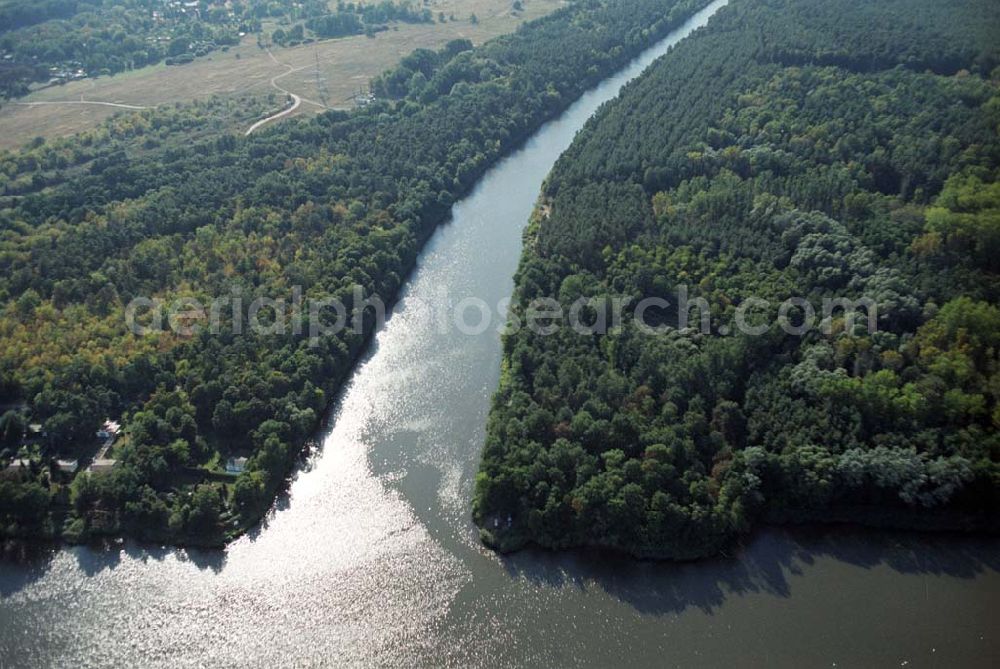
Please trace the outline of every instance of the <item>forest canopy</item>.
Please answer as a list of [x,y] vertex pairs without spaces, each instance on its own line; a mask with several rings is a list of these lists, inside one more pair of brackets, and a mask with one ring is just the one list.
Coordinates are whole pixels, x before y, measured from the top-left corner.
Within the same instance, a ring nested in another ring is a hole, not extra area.
[[[996,528],[1000,510],[1000,218],[1000,15],[990,0],[941,3],[934,0],[748,0],[732,3],[658,62],[591,120],[551,172],[526,235],[513,309],[516,317],[536,298],[558,296],[564,307],[577,298],[640,300],[671,295],[681,285],[710,308],[709,330],[682,326],[676,313],[661,316],[667,332],[652,337],[627,318],[619,333],[585,337],[565,327],[546,337],[524,328],[505,338],[501,382],[493,403],[473,511],[486,543],[505,550],[531,543],[548,547],[601,546],[643,556],[681,559],[714,554],[761,521],[837,521],[938,529]],[[878,308],[875,331],[849,324],[843,311],[801,336],[772,325],[756,337],[730,329],[736,309],[755,297],[775,305],[795,295],[816,303],[826,298],[869,299]]]
[[[372,313],[358,310],[349,329],[311,342],[308,327],[281,337],[252,331],[228,312],[219,332],[138,336],[126,327],[125,308],[136,297],[163,299],[286,298],[297,288],[304,299],[333,297],[353,311],[356,288],[389,302],[415,261],[419,246],[486,169],[569,103],[707,3],[703,0],[584,0],[474,49],[462,39],[437,52],[417,51],[380,79],[395,82],[390,95],[352,113],[329,112],[308,121],[295,120],[246,136],[203,128],[213,117],[242,118],[238,103],[218,101],[117,116],[98,129],[69,139],[34,142],[21,151],[0,154],[0,411],[5,442],[0,449],[0,464],[14,474],[0,480],[0,536],[62,536],[76,541],[103,534],[130,534],[159,541],[219,544],[249,527],[267,510],[373,329]],[[107,455],[118,463],[109,471],[70,476],[58,460],[75,457],[85,466],[98,455],[97,432],[107,418],[121,419],[123,435]]]

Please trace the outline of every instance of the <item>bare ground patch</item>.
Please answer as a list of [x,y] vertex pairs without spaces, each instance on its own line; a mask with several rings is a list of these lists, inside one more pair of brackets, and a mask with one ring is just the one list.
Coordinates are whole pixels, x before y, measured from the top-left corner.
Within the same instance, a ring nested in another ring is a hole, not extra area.
[[[16,148],[38,136],[51,137],[66,136],[95,126],[110,116],[127,110],[118,107],[77,103],[81,101],[152,107],[207,98],[214,95],[257,94],[279,99],[285,95],[271,86],[270,80],[291,68],[295,70],[279,80],[282,88],[303,97],[303,104],[284,118],[321,112],[323,107],[305,101],[322,101],[316,75],[317,60],[329,108],[351,108],[351,97],[374,77],[417,48],[439,48],[452,39],[467,38],[477,45],[495,36],[511,32],[523,22],[545,15],[565,4],[560,0],[524,0],[523,11],[513,13],[511,0],[433,0],[427,7],[437,14],[454,15],[456,20],[430,24],[398,24],[372,38],[358,36],[324,41],[288,48],[272,48],[276,62],[257,46],[255,35],[247,35],[241,44],[226,51],[216,51],[187,65],[169,67],[162,64],[110,77],[83,80],[41,90],[18,100],[5,102],[0,110],[0,148]],[[74,104],[23,104],[56,101]],[[479,22],[473,25],[468,18],[475,13]]]

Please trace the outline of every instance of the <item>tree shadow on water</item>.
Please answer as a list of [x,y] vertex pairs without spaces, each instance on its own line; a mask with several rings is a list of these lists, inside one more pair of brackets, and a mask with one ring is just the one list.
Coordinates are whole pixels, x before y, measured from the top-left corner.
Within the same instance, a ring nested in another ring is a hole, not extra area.
[[179,562],[192,564],[200,570],[211,569],[215,574],[222,570],[226,560],[225,550],[175,547],[142,543],[130,540],[109,542],[99,545],[76,546],[66,549],[73,553],[80,568],[87,576],[93,576],[103,571],[117,569],[126,556],[130,561],[143,563],[160,562],[172,557]]
[[132,541],[115,540],[81,545],[64,545],[48,543],[8,542],[0,547],[0,598],[11,597],[47,576],[60,554],[71,555],[82,574],[88,578],[119,568],[125,559],[134,562],[162,562],[171,557],[182,563],[189,563],[201,570],[209,570],[218,574],[226,564],[227,554],[225,550],[169,547]]
[[52,544],[10,541],[0,545],[0,598],[10,597],[36,581],[44,577],[49,570],[59,547]]
[[1000,572],[1000,539],[993,537],[885,532],[850,527],[798,528],[764,528],[726,556],[685,563],[639,561],[620,555],[591,551],[559,553],[532,549],[501,558],[504,567],[510,576],[522,578],[538,587],[573,588],[583,591],[600,590],[628,604],[643,614],[657,615],[678,614],[690,608],[712,613],[729,598],[750,594],[764,594],[784,598],[791,596],[790,576],[806,574],[821,562],[832,560],[864,569],[886,567],[898,573],[970,579],[989,571]]

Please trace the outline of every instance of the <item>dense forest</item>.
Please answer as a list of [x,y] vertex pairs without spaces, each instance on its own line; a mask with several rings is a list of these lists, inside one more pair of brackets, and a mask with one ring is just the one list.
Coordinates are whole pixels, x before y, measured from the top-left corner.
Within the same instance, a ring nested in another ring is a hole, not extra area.
[[[407,3],[395,4],[389,0],[377,4],[361,5],[339,3],[338,9],[332,13],[325,13],[314,17],[305,22],[304,26],[316,36],[325,38],[336,37],[365,33],[369,35],[386,28],[386,24],[393,22],[414,23],[432,23],[434,19],[430,9],[413,7]],[[292,40],[296,37],[301,38],[304,33],[300,24],[292,29]],[[274,36],[275,42],[283,42],[278,36]],[[287,37],[286,31],[282,31],[281,37]]]
[[[15,97],[28,93],[32,84],[60,83],[89,76],[109,75],[162,62],[177,66],[216,50],[238,44],[242,35],[256,33],[259,47],[271,42],[288,47],[318,39],[377,32],[394,22],[433,22],[431,11],[408,0],[382,0],[368,4],[340,2],[332,10],[327,0],[248,0],[244,2],[157,0],[3,0],[0,4],[0,96]],[[282,24],[267,35],[263,33],[264,21]]]
[[[512,314],[520,320],[534,299],[556,297],[564,309],[584,297],[594,319],[615,298],[670,298],[674,304],[639,322],[629,317],[608,335],[582,335],[563,323],[548,337],[525,327],[505,337],[501,381],[491,412],[473,509],[484,540],[497,548],[598,546],[649,557],[684,559],[716,553],[759,522],[846,522],[933,529],[997,529],[1000,507],[1000,14],[993,0],[883,0],[739,0],[719,12],[709,25],[671,51],[590,121],[552,171],[525,237]],[[791,333],[811,315],[802,302],[789,312],[790,328],[778,327],[777,306],[795,295],[815,306],[815,328]],[[869,328],[870,307],[819,313],[823,298],[865,299],[876,305],[877,328]],[[738,309],[756,299],[770,302],[751,311],[754,335],[731,327]],[[681,285],[689,292],[689,314],[675,297]]]
[[[81,540],[101,534],[129,534],[152,540],[219,544],[257,521],[272,502],[371,331],[374,316],[354,287],[389,302],[414,262],[419,246],[484,170],[582,93],[707,3],[702,0],[583,0],[474,49],[467,41],[455,41],[439,52],[419,51],[381,79],[406,82],[396,95],[351,112],[329,112],[309,121],[295,120],[250,136],[200,131],[203,119],[238,115],[238,108],[179,107],[114,117],[99,130],[64,140],[36,141],[22,151],[0,154],[0,435],[0,467],[0,536],[45,536]],[[269,308],[291,317],[296,287],[304,299],[336,297],[351,311],[351,327],[313,342],[309,324],[280,336],[246,328],[247,312],[223,311],[222,330],[133,335],[122,312],[137,295],[165,300],[238,296],[246,305],[258,297],[287,301]],[[66,475],[56,458],[76,457],[85,467],[99,449],[94,434],[106,418],[122,421],[124,434],[108,454],[118,465],[103,473]],[[228,457],[247,457],[245,471],[234,476],[222,470]]]

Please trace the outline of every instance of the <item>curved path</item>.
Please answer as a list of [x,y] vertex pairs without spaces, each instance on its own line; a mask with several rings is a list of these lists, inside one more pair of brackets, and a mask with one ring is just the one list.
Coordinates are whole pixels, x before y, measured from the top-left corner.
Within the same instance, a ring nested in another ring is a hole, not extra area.
[[267,54],[275,64],[288,68],[285,72],[275,76],[270,79],[271,86],[290,97],[294,103],[291,106],[279,112],[257,121],[246,130],[245,136],[248,136],[259,128],[270,122],[290,114],[296,110],[303,102],[314,105],[323,109],[328,109],[327,106],[315,101],[300,96],[280,86],[277,82],[290,74],[306,69],[306,66],[293,67],[277,60],[269,49],[267,49]]
[[[257,121],[246,130],[245,135],[248,136],[257,129],[270,122],[290,114],[296,110],[302,104],[302,98],[296,94],[285,91],[292,99],[294,103],[289,107],[277,113]],[[274,78],[270,81],[274,85]]]

